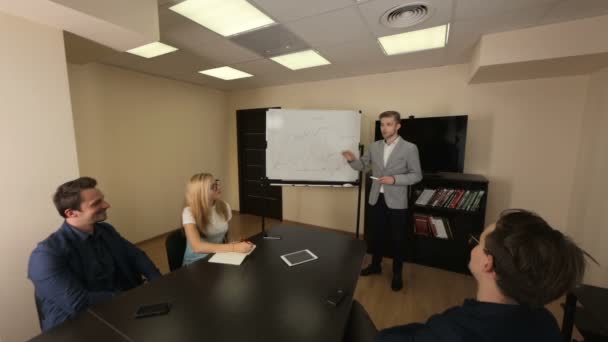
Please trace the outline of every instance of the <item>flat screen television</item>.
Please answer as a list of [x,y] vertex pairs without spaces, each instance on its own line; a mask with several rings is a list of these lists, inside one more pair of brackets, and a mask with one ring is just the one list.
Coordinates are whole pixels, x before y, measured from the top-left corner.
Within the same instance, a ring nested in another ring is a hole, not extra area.
[[[468,115],[459,115],[457,116],[427,117],[402,119],[399,135],[408,141],[417,145],[419,151],[421,166],[423,173],[451,172],[462,173],[464,169],[464,163],[467,131]],[[380,129],[380,121],[377,119],[375,130],[375,140],[379,140],[383,139]]]

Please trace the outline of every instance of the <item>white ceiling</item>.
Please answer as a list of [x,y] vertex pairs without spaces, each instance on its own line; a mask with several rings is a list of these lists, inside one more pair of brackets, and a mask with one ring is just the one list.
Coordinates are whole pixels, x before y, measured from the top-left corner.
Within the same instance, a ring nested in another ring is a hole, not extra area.
[[[103,63],[151,74],[225,90],[251,88],[328,79],[468,62],[472,49],[482,34],[506,31],[532,26],[608,14],[608,0],[363,0],[248,0],[275,20],[279,26],[254,31],[237,37],[225,38],[167,9],[182,0],[158,0],[161,42],[178,47],[179,51],[148,60],[125,53],[119,53],[100,59]],[[451,23],[449,41],[446,48],[394,56],[385,56],[378,44],[376,37],[445,24]],[[297,46],[307,46],[316,50],[333,64],[325,66],[292,71],[266,58],[262,51],[290,51],[283,46],[290,39]],[[434,8],[433,17],[415,26],[403,29],[391,29],[381,26],[379,19],[382,13],[395,6],[414,2],[425,2]],[[198,70],[228,65],[255,75],[251,78],[225,81],[197,73]]]

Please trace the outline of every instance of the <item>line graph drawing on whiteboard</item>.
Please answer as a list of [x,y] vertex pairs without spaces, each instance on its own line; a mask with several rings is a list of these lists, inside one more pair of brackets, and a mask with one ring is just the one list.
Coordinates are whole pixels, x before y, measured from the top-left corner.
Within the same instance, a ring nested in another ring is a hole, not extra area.
[[[316,172],[314,171],[334,172],[338,171],[348,166],[341,152],[345,150],[356,150],[358,145],[358,138],[345,136],[328,139],[327,134],[331,134],[331,130],[324,128],[320,128],[313,132],[304,132],[288,137],[282,141],[276,141],[278,145],[291,148],[281,150],[271,164],[272,168],[276,170],[281,170],[287,168],[298,171],[305,172]],[[310,141],[310,145],[296,144],[300,141]]]
[[360,120],[358,112],[348,111],[316,111],[294,110],[272,110],[267,113],[267,140],[268,144],[266,156],[267,174],[270,179],[296,180],[341,181],[349,182],[357,180],[358,174],[352,170],[342,155],[341,151],[348,150],[357,151],[360,139]]

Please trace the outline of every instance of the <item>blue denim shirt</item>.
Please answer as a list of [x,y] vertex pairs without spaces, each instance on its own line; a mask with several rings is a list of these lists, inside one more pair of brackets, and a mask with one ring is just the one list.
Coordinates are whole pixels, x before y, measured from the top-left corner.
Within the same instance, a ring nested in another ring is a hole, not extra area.
[[160,276],[160,272],[144,252],[119,235],[111,225],[106,223],[96,223],[93,235],[83,232],[64,222],[59,229],[37,245],[30,257],[28,268],[28,278],[33,282],[42,322],[42,329],[46,331],[78,313],[97,303],[108,300],[116,293],[134,288],[143,282],[142,276],[150,281]]

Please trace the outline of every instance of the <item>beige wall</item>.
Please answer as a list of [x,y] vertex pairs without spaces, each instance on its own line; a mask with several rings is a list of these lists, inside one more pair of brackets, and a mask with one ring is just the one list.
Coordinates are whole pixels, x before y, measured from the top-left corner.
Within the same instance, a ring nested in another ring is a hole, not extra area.
[[504,64],[537,60],[551,59],[581,55],[588,55],[604,53],[608,52],[608,46],[605,42],[605,32],[608,28],[608,16],[598,16],[594,17],[546,25],[537,26],[523,29],[504,32],[482,35],[481,43],[480,65],[487,65]]
[[39,329],[33,296],[33,287],[27,277],[27,264],[30,253],[37,243],[45,238],[59,227],[61,219],[52,205],[51,196],[57,186],[67,179],[78,177],[78,169],[62,32],[0,13],[0,42],[2,49],[0,60],[0,100],[2,107],[0,114],[0,185],[1,230],[0,248],[2,255],[0,262],[0,276],[2,289],[0,293],[0,338],[5,342],[25,340],[38,333]]
[[[393,108],[405,115],[427,116],[451,114],[469,114],[469,120],[465,172],[483,174],[490,178],[488,221],[495,220],[502,209],[513,207],[520,207],[536,210],[563,231],[566,227],[578,148],[583,107],[589,76],[581,76],[472,85],[468,85],[468,65],[449,66],[266,88],[230,93],[228,135],[230,181],[227,187],[227,199],[238,209],[238,180],[235,113],[237,109],[271,106],[281,106],[285,108],[358,109],[364,112],[362,139],[368,145],[373,137],[373,122],[379,113]],[[284,188],[284,219],[350,231],[354,231],[356,211],[356,189],[301,188]]]
[[602,268],[590,263],[585,282],[599,286],[608,287],[608,216],[608,201],[606,195],[608,191],[608,155],[607,151],[608,143],[608,136],[605,131],[608,127],[608,68],[591,75],[586,103],[583,116],[582,131],[578,152],[577,167],[573,186],[572,207],[569,219],[569,232],[579,244],[598,260]]
[[224,117],[227,106],[225,93],[195,85],[151,76],[104,65],[92,64],[85,66],[69,65],[69,71],[79,164],[82,175],[88,175],[98,179],[100,188],[106,195],[112,207],[109,212],[109,220],[128,240],[139,241],[162,234],[181,225],[181,212],[185,185],[190,176],[197,172],[207,171],[224,179],[226,151],[224,142],[227,129]]

